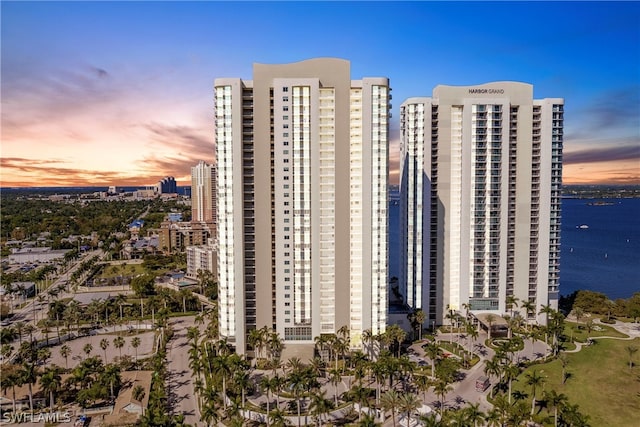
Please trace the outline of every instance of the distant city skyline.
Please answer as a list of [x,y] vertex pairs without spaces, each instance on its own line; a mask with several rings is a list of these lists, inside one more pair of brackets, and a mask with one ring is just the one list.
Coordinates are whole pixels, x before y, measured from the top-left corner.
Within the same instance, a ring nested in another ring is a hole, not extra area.
[[428,96],[437,84],[463,86],[492,81],[515,81],[533,84],[535,98],[560,97],[565,99],[564,183],[640,184],[640,4],[635,2],[413,2],[401,3],[371,2],[230,3],[224,2],[1,2],[2,101],[0,186],[152,186],[165,176],[174,176],[180,185],[190,185],[192,166],[200,161],[215,162],[213,98],[213,79],[234,76],[251,79],[252,63],[289,63],[316,57],[334,57],[350,60],[352,76],[389,76],[393,95],[390,128],[391,183],[398,183],[399,105],[409,97]]

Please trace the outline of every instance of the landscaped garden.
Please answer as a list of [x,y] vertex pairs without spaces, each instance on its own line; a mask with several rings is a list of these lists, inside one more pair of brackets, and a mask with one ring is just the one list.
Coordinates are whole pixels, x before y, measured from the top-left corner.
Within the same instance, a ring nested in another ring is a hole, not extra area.
[[[523,372],[513,384],[514,391],[526,394],[530,400],[531,386],[527,385],[528,380],[527,375],[531,376],[534,370],[543,377],[544,386],[538,388],[536,394],[538,399],[542,398],[544,390],[553,390],[566,396],[571,404],[578,404],[580,412],[589,416],[589,424],[593,426],[636,426],[640,412],[640,363],[636,361],[634,366],[630,368],[628,347],[640,348],[640,338],[632,340],[604,339],[594,340],[594,344],[583,348],[577,353],[565,354],[564,371],[566,380],[563,385],[563,359],[557,359],[548,363],[532,365]],[[548,412],[553,426],[553,407],[547,403],[547,409],[535,408],[542,413]],[[603,335],[615,335],[608,331],[601,331]]]

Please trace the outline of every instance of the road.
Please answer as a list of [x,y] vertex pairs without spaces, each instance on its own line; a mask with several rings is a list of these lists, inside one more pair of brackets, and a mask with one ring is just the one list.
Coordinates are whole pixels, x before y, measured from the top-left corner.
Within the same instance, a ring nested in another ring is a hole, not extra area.
[[173,414],[183,414],[185,417],[185,423],[195,427],[205,426],[200,419],[200,414],[198,409],[191,369],[189,367],[189,359],[188,348],[187,329],[195,325],[195,320],[194,316],[171,318],[170,324],[174,330],[174,334],[167,346],[167,381],[166,385],[169,405]]

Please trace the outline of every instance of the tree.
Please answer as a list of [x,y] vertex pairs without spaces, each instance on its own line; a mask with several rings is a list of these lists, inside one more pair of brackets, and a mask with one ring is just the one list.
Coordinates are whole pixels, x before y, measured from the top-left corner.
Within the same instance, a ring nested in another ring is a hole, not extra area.
[[408,427],[410,426],[411,416],[421,405],[420,400],[412,393],[405,393],[400,396],[399,403],[399,410],[406,414],[407,426]]
[[122,358],[121,351],[122,347],[124,346],[125,342],[124,338],[121,336],[117,336],[113,341],[114,347],[119,350],[119,356],[120,360]]
[[130,283],[131,289],[135,292],[136,296],[141,297],[151,295],[155,293],[155,284],[154,286],[155,277],[151,274],[143,274],[145,275],[140,275],[133,278]]
[[334,402],[337,407],[338,404],[338,393],[337,388],[338,386],[342,380],[341,372],[337,369],[331,369],[329,372],[329,379],[330,383],[334,386]]
[[448,392],[452,390],[452,387],[448,385],[446,381],[440,380],[436,382],[434,387],[434,391],[436,395],[440,396],[440,406],[441,416],[444,412],[445,408],[445,398]]
[[485,420],[485,416],[483,412],[479,408],[479,403],[470,403],[464,410],[466,413],[466,418],[468,422],[473,423],[474,427],[477,427],[479,422],[483,422]]
[[141,403],[145,396],[145,391],[144,387],[139,384],[133,388],[132,393],[132,398],[137,401]]
[[396,419],[395,414],[400,405],[400,394],[393,390],[389,390],[381,396],[381,401],[380,403],[384,411],[390,411],[392,418],[394,427],[396,426]]
[[275,427],[281,427],[288,426],[291,424],[290,423],[286,417],[284,412],[278,408],[277,408],[270,412],[268,418],[271,424]]
[[100,342],[100,346],[104,353],[104,363],[107,363],[107,355],[106,351],[110,344],[108,339],[107,338],[103,338]]
[[488,326],[488,340],[491,341],[491,332],[493,324],[495,323],[497,319],[496,315],[490,313],[486,315],[485,319]]
[[37,382],[38,374],[37,369],[35,363],[28,362],[23,364],[21,369],[19,372],[20,379],[19,381],[23,384],[28,384],[29,403],[31,412],[33,412],[34,407],[33,404],[33,385]]
[[137,337],[133,337],[131,341],[131,344],[135,351],[135,358],[137,364],[138,356],[138,347],[139,347],[141,343],[141,339],[140,338],[136,336]]
[[326,398],[326,392],[325,390],[314,393],[311,394],[311,402],[309,407],[311,415],[315,416],[317,420],[318,425],[322,425],[323,418],[333,407],[333,403]]
[[632,346],[628,346],[625,348],[629,356],[629,368],[632,369],[633,367],[633,355],[638,351],[638,347]]
[[546,402],[547,406],[553,407],[554,411],[554,425],[557,427],[558,425],[558,409],[564,406],[568,401],[567,396],[561,393],[559,394],[554,390],[544,391],[544,397],[543,397]]
[[62,346],[61,347],[59,351],[60,355],[65,358],[65,364],[67,370],[68,368],[68,357],[71,353],[71,348],[67,345],[66,344]]
[[545,382],[545,378],[541,375],[534,369],[533,371],[526,374],[526,384],[531,386],[532,392],[532,400],[531,414],[532,416],[535,410],[536,396],[536,391],[537,387],[542,386]]
[[86,343],[83,348],[83,352],[85,353],[88,358],[93,349],[93,347],[91,343]]
[[505,302],[506,304],[506,308],[510,310],[511,314],[510,313],[510,317],[514,317],[514,307],[518,307],[518,303],[519,299],[513,295],[507,295],[506,298]]
[[105,367],[105,369],[100,376],[100,382],[104,385],[110,387],[111,398],[114,399],[115,397],[115,390],[119,388],[121,384],[121,374],[120,367],[114,364],[110,364]]
[[431,360],[431,376],[435,378],[435,369],[436,361],[440,358],[442,354],[442,350],[436,343],[432,341],[424,348],[426,356]]
[[44,392],[49,394],[50,409],[53,413],[54,400],[54,396],[58,391],[62,384],[60,373],[58,367],[54,365],[54,366],[45,368],[45,371],[40,378],[40,383],[42,388]]

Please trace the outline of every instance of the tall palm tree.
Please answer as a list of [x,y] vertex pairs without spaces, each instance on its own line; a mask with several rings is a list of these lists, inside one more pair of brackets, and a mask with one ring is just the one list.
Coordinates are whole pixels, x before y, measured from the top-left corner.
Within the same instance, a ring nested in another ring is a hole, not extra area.
[[104,386],[109,386],[110,390],[110,395],[113,400],[115,397],[115,389],[120,387],[121,381],[121,371],[119,366],[114,364],[106,365],[104,372],[100,376],[100,381]]
[[530,300],[522,300],[521,303],[521,308],[525,310],[525,317],[527,321],[527,326],[529,323],[529,321],[531,317],[531,315],[535,313],[535,302]]
[[23,384],[27,384],[28,386],[29,402],[30,410],[32,413],[34,408],[33,403],[33,386],[36,382],[38,377],[38,372],[35,363],[27,362],[22,365],[20,372],[19,373],[20,378],[19,381]]
[[445,407],[445,398],[448,392],[452,390],[452,387],[448,385],[445,381],[440,380],[436,382],[434,387],[434,391],[436,395],[440,396],[440,407],[441,415],[445,414],[444,413]]
[[67,370],[68,368],[68,357],[71,353],[71,348],[67,345],[66,344],[62,346],[61,347],[59,351],[60,355],[65,358],[65,366]]
[[227,393],[226,382],[227,378],[231,376],[231,367],[229,361],[229,356],[225,355],[218,355],[213,358],[212,363],[212,369],[215,374],[222,379],[222,389],[223,407],[226,411],[227,404],[226,406]]
[[131,346],[134,348],[135,352],[135,358],[137,364],[138,356],[138,348],[141,344],[141,340],[140,338],[136,336],[137,337],[133,337],[131,341]]
[[506,298],[505,302],[506,304],[506,308],[510,310],[511,314],[510,313],[510,317],[514,317],[514,307],[518,307],[518,303],[519,299],[513,295],[507,295]]
[[508,400],[511,404],[512,386],[512,381],[517,378],[520,373],[520,369],[517,365],[513,364],[507,364],[503,369],[504,376],[508,383]]
[[488,340],[491,341],[491,332],[493,324],[495,323],[497,319],[496,315],[490,313],[486,315],[485,319],[488,326]]
[[338,391],[337,386],[341,383],[342,379],[341,372],[337,369],[331,369],[329,372],[329,379],[330,383],[334,386],[334,402],[337,407],[338,404]]
[[121,350],[126,342],[122,336],[117,336],[113,341],[114,346],[119,352],[119,359],[122,359]]
[[558,427],[558,412],[559,408],[563,407],[568,401],[567,396],[561,393],[558,394],[555,390],[544,391],[544,397],[543,397],[547,404],[547,406],[550,406],[554,408],[554,426]]
[[532,392],[532,400],[531,414],[532,416],[535,410],[536,396],[536,389],[541,386],[545,383],[545,377],[538,373],[538,371],[534,369],[534,370],[526,375],[526,384],[531,386]]
[[326,398],[326,391],[324,390],[311,394],[311,400],[309,409],[311,414],[316,417],[318,425],[322,425],[323,420],[328,412],[333,408],[333,403]]
[[399,407],[400,411],[404,412],[406,416],[407,423],[407,427],[410,427],[411,416],[421,405],[420,400],[412,393],[403,393],[400,397]]
[[85,353],[88,358],[93,349],[93,347],[91,343],[86,343],[83,348],[83,352]]
[[273,427],[281,427],[288,426],[291,424],[290,423],[286,417],[284,412],[278,408],[275,409],[269,413],[268,418],[270,422]]
[[424,348],[426,356],[431,360],[431,376],[435,378],[435,368],[436,362],[442,355],[442,351],[436,342],[432,341]]
[[260,388],[265,392],[267,400],[267,427],[270,427],[270,422],[269,418],[270,408],[271,393],[275,392],[275,387],[276,385],[272,378],[265,375],[261,377],[259,384]]
[[301,425],[301,395],[305,388],[306,384],[306,379],[304,373],[300,370],[292,370],[289,374],[287,379],[290,389],[293,394],[296,401],[297,408],[298,422],[298,427],[302,426]]
[[433,384],[433,380],[427,376],[425,375],[415,375],[414,378],[413,384],[416,386],[417,390],[422,391],[423,393],[423,401],[426,401],[426,394],[429,389],[432,385]]
[[393,426],[396,427],[396,412],[400,405],[400,394],[393,390],[389,390],[384,393],[381,397],[380,403],[384,411],[390,411],[392,418],[393,422]]
[[54,400],[54,396],[58,391],[62,384],[60,373],[60,369],[56,365],[46,368],[44,372],[40,378],[40,383],[42,388],[45,393],[49,392],[50,411],[53,412]]
[[473,423],[473,427],[477,427],[479,422],[483,422],[485,419],[485,415],[479,408],[479,403],[471,403],[463,410],[466,412],[467,420],[468,422]]
[[103,338],[102,340],[101,338],[100,344],[99,344],[104,353],[104,362],[106,365],[107,361],[107,355],[106,351],[110,344],[108,339],[107,338]]

